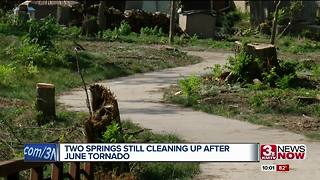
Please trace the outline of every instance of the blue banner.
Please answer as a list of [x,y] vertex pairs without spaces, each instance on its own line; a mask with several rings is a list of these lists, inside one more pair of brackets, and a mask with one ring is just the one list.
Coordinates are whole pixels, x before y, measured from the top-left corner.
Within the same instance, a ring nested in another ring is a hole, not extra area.
[[24,147],[24,160],[27,161],[47,161],[58,161],[58,149],[59,145],[58,144],[48,143],[46,144],[25,144]]

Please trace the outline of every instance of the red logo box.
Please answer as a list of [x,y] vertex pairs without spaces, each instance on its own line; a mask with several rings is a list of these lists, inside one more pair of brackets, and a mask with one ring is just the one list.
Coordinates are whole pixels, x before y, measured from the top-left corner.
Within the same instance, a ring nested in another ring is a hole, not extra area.
[[284,172],[288,172],[289,170],[289,164],[282,164],[280,165],[276,165],[276,171]]
[[277,158],[277,147],[274,143],[273,145],[261,145],[260,148],[260,156],[261,160],[276,160]]

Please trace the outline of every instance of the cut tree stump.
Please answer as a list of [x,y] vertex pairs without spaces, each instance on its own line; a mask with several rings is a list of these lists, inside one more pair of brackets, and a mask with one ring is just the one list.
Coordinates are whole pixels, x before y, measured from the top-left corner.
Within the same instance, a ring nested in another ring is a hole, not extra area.
[[36,86],[37,90],[36,107],[37,111],[41,112],[44,118],[51,118],[55,116],[55,87],[53,84],[41,83],[37,83]]
[[275,46],[271,44],[258,43],[254,43],[242,44],[241,42],[237,41],[235,43],[235,53],[236,55],[240,53],[242,50],[254,58],[259,58],[263,63],[263,67],[269,70],[273,67],[279,67],[279,63],[277,58],[277,54]]

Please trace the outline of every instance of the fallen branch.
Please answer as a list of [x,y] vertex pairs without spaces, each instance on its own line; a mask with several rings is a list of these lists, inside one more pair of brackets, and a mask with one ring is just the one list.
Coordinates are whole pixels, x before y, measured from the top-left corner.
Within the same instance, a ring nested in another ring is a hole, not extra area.
[[93,116],[92,111],[90,104],[90,103],[87,87],[86,83],[83,76],[82,72],[80,68],[78,55],[78,51],[83,50],[85,49],[80,45],[80,47],[77,43],[73,42],[78,46],[75,48],[76,54],[76,59],[77,69],[80,76],[83,84],[83,88],[85,91],[86,97],[86,101],[87,107],[89,111],[89,112],[91,118]]

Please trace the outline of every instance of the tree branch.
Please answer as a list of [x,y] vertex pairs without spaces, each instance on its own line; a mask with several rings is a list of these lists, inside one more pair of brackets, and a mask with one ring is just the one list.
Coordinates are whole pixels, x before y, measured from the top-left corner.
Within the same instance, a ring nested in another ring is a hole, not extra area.
[[279,0],[277,4],[275,9],[273,22],[272,27],[272,32],[270,42],[273,46],[275,43],[276,31],[278,19],[279,9],[281,2],[281,0]]
[[77,69],[82,81],[83,87],[84,91],[85,89],[86,99],[86,104],[89,111],[90,117],[92,117],[93,116],[92,111],[90,104],[89,96],[86,83],[83,76],[82,72],[80,68],[78,55],[78,50],[79,49],[75,48],[76,54],[76,59]]

